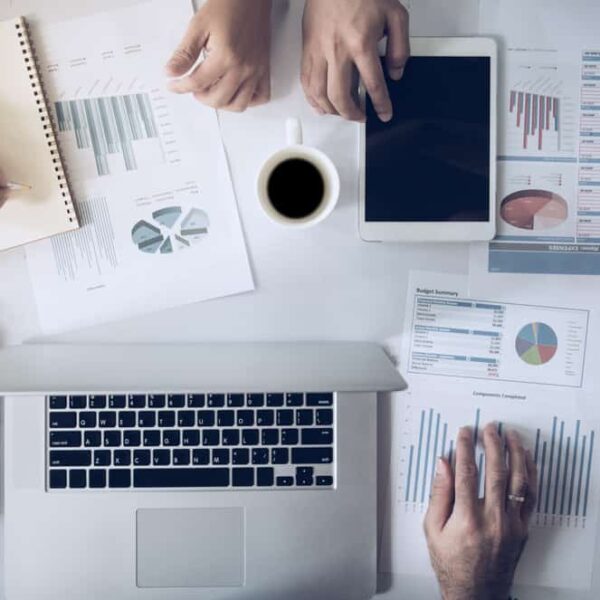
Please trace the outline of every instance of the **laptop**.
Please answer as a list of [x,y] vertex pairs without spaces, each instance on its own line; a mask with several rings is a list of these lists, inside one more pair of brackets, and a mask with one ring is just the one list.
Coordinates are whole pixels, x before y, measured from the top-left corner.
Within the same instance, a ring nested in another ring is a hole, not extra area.
[[4,592],[10,600],[74,598],[157,599],[363,600],[375,594],[376,582],[376,392],[404,389],[404,382],[379,346],[359,343],[244,344],[101,346],[23,346],[0,351],[0,394],[2,398],[2,507],[4,519]]

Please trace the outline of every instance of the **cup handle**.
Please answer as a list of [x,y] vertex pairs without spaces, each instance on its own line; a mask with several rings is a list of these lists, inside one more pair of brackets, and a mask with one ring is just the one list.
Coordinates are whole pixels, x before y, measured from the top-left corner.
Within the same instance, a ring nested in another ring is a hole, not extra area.
[[288,145],[303,145],[303,135],[302,124],[298,118],[288,118],[286,122],[286,136]]

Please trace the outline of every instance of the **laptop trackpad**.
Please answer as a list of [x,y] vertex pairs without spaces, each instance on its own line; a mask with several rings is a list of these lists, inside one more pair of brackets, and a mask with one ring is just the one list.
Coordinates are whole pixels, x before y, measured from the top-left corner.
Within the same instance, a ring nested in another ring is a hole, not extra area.
[[137,586],[158,588],[171,587],[238,587],[244,585],[245,561],[244,510],[240,508],[211,508],[207,509],[141,509],[137,511]]

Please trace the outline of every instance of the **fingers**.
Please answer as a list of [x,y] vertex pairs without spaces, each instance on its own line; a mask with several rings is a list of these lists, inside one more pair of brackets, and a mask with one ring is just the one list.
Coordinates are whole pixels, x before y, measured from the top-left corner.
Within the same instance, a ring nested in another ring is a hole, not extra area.
[[365,116],[362,111],[356,104],[352,96],[353,76],[354,66],[352,62],[348,60],[334,66],[330,64],[328,70],[328,87],[327,85],[328,96],[338,114],[348,120],[363,121]]
[[525,451],[525,457],[527,472],[529,492],[521,509],[521,517],[525,525],[528,525],[531,517],[536,507],[537,499],[537,467],[529,450]]
[[312,106],[316,106],[325,114],[338,114],[336,110],[330,101],[327,94],[328,72],[328,63],[323,59],[312,61],[309,77],[307,84],[307,97]]
[[170,91],[182,94],[198,92],[205,92],[223,77],[225,73],[225,68],[219,60],[216,55],[210,54],[203,63],[198,66],[193,73],[182,79],[171,80],[168,85]]
[[165,68],[168,77],[179,77],[183,75],[193,66],[206,43],[208,39],[208,33],[203,30],[200,26],[199,18],[197,15],[191,22],[180,44],[171,57]]
[[398,3],[397,7],[390,11],[387,20],[387,29],[388,39],[386,59],[386,64],[390,77],[395,80],[401,79],[410,54],[409,29],[409,19],[408,12]]
[[371,51],[365,53],[361,53],[355,57],[355,62],[363,81],[365,88],[371,99],[375,110],[382,121],[387,122],[391,120],[393,115],[393,110],[386,83],[382,66],[375,46]]
[[478,491],[477,468],[475,461],[475,456],[472,430],[469,427],[460,429],[456,442],[455,463],[455,504],[456,510],[465,513],[470,513],[476,510],[478,502]]
[[433,481],[431,497],[425,519],[424,524],[426,532],[433,532],[440,531],[445,525],[451,515],[454,502],[454,479],[451,468],[447,461],[441,457],[437,459],[435,476]]
[[270,74],[264,74],[259,80],[252,99],[248,107],[258,106],[266,103],[270,100],[271,96],[271,85]]
[[243,112],[248,108],[255,94],[257,82],[253,79],[243,83],[229,104],[224,107],[227,110],[235,112]]
[[196,99],[203,103],[216,109],[223,108],[229,105],[234,97],[240,89],[240,82],[238,74],[232,71],[228,71],[220,80],[207,90],[202,91],[198,91],[193,94]]
[[506,502],[508,472],[506,464],[504,445],[497,431],[497,426],[494,424],[489,424],[484,428],[483,435],[483,441],[486,465],[485,472],[485,505],[487,509],[501,509],[503,513]]

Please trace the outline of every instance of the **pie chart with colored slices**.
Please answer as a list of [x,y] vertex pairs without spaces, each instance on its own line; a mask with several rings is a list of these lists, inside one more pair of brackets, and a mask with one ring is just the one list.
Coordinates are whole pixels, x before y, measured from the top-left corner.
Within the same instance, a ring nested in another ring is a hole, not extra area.
[[502,201],[500,209],[501,218],[510,225],[520,229],[541,231],[554,228],[564,223],[567,219],[569,214],[567,202],[560,195],[544,190],[522,190],[509,195]]
[[546,324],[542,323],[531,323],[522,328],[516,338],[516,351],[520,358],[526,363],[530,365],[537,366],[545,364],[552,360],[557,351],[558,345],[558,339],[554,330]]

